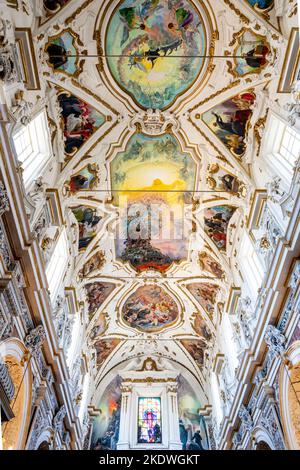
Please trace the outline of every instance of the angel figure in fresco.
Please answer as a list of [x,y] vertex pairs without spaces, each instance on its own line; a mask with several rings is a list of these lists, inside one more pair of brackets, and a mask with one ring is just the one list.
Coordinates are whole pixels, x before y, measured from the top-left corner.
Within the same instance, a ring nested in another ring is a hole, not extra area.
[[244,58],[248,66],[259,69],[263,67],[267,64],[267,56],[269,52],[269,48],[265,45],[257,45],[257,46],[249,51],[245,54],[244,53]]

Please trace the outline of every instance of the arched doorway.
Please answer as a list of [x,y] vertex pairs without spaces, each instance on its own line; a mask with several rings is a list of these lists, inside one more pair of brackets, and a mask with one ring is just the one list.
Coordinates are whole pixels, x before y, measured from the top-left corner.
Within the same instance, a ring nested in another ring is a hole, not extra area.
[[267,451],[272,450],[269,445],[266,442],[262,441],[261,441],[257,444],[256,449],[256,450],[260,450]]
[[48,442],[47,441],[43,441],[39,446],[37,450],[50,450],[50,446]]
[[289,348],[286,353],[286,363],[281,366],[279,386],[280,398],[280,409],[285,438],[287,446],[290,450],[300,450],[300,390],[299,386],[300,382],[300,341],[295,341]]
[[2,425],[2,444],[4,450],[21,450],[25,448],[26,440],[30,417],[32,390],[32,375],[30,363],[24,361],[27,351],[23,343],[18,338],[10,338],[0,344],[0,354],[8,369],[9,374],[14,384],[14,395],[10,404],[14,417]]

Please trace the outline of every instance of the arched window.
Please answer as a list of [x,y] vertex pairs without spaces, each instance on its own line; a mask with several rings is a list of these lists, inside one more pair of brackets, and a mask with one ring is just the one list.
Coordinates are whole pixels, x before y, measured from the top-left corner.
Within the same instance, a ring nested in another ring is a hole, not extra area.
[[42,111],[27,125],[20,128],[13,136],[13,142],[17,158],[22,165],[22,176],[26,190],[29,189],[36,178],[41,175],[42,171],[49,161],[52,155],[51,144],[51,139],[49,131],[46,112]]
[[65,229],[63,229],[60,235],[53,252],[47,267],[46,272],[49,287],[51,302],[53,302],[56,297],[67,267],[67,264],[69,255],[68,242]]
[[220,424],[223,418],[223,412],[220,397],[219,387],[216,375],[213,371],[211,377],[211,383],[212,399],[215,411],[215,414],[218,424]]
[[249,292],[250,297],[254,300],[257,298],[258,290],[261,286],[264,274],[264,271],[261,262],[257,253],[256,252],[255,247],[247,232],[245,231],[242,239],[239,257],[241,266],[242,273],[246,284],[248,286]]

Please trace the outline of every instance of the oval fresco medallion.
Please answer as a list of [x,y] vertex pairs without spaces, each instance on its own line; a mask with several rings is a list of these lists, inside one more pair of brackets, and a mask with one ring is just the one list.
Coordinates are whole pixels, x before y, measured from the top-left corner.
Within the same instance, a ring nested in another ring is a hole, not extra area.
[[106,33],[105,51],[108,58],[108,65],[111,73],[118,85],[132,97],[137,104],[143,108],[164,109],[173,104],[177,97],[190,89],[202,70],[205,59],[198,56],[205,56],[207,49],[207,40],[203,20],[200,13],[192,2],[187,0],[123,0],[116,8],[110,20]]
[[168,293],[158,286],[152,285],[139,287],[133,294],[131,294],[124,304],[122,310],[122,318],[127,325],[144,332],[154,332],[172,324],[178,319],[179,311],[175,302]]

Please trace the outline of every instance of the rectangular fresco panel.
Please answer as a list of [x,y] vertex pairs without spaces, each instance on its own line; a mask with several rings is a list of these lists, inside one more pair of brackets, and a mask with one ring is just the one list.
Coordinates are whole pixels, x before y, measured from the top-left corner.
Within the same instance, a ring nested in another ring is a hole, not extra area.
[[[111,174],[114,203],[120,207],[123,211],[121,231],[124,235],[117,238],[116,243],[117,258],[130,262],[133,267],[140,271],[153,268],[163,272],[170,267],[173,262],[179,262],[187,257],[189,236],[188,227],[184,225],[184,212],[185,204],[191,204],[196,178],[196,165],[192,157],[187,153],[182,152],[180,145],[175,137],[168,134],[156,137],[149,137],[142,134],[136,134],[130,139],[125,151],[118,154],[111,163]],[[137,212],[140,212],[140,226],[134,225]],[[132,231],[135,226],[136,230]]]

